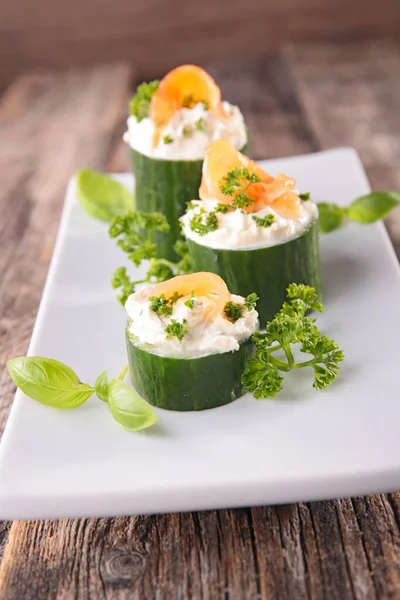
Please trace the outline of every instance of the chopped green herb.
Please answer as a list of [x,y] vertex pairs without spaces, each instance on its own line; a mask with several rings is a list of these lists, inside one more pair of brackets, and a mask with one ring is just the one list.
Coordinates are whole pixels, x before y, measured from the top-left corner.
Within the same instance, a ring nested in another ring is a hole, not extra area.
[[245,299],[244,303],[236,303],[232,301],[225,304],[224,311],[226,318],[227,318],[234,323],[243,316],[244,309],[250,310],[254,309],[259,298],[255,293],[250,293]]
[[182,102],[182,107],[190,109],[197,105],[199,103],[203,103],[205,111],[209,109],[209,103],[206,101],[201,99],[197,99],[192,95],[194,94],[190,94],[186,96],[185,96]]
[[196,130],[201,131],[205,131],[205,121],[203,117],[201,117],[195,122],[194,126],[195,125]]
[[228,172],[223,179],[224,183],[221,187],[221,191],[226,195],[232,195],[239,189],[243,188],[243,180],[249,184],[259,182],[261,181],[260,177],[254,173],[250,173],[248,168],[235,168]]
[[189,125],[185,125],[182,129],[182,134],[183,136],[187,136],[191,134],[192,133],[192,129]]
[[255,215],[252,216],[253,219],[259,227],[267,227],[271,226],[274,222],[275,221],[275,217],[273,214],[269,214],[263,217],[259,217]]
[[244,308],[244,304],[239,304],[232,302],[234,301],[230,301],[225,304],[224,308],[224,312],[227,319],[228,319],[234,323],[235,322],[242,317],[243,312],[245,307]]
[[139,122],[143,119],[149,116],[150,102],[159,85],[159,80],[155,80],[149,83],[143,83],[137,87],[136,94],[130,101],[130,114],[136,117]]
[[[339,364],[344,358],[343,352],[333,340],[320,332],[315,324],[315,318],[305,317],[306,313],[310,310],[323,311],[323,307],[314,288],[300,284],[289,284],[287,292],[288,302],[285,302],[272,321],[266,324],[266,333],[255,333],[252,339],[256,346],[256,352],[249,362],[242,378],[242,382],[246,389],[257,398],[264,398],[273,397],[282,390],[284,373],[294,369],[309,367],[314,368],[314,377],[313,388],[322,389],[328,386],[338,376]],[[313,358],[300,362],[296,362],[293,353],[293,346],[298,346],[301,352],[311,354]],[[287,360],[279,359],[273,354],[278,351],[283,352]]]
[[191,93],[183,98],[182,105],[182,107],[187,108],[192,108],[196,103],[193,95]]
[[299,198],[303,201],[307,201],[311,199],[311,195],[310,192],[306,192],[308,193],[303,193],[299,194]]
[[171,319],[171,321],[164,330],[168,335],[168,337],[177,337],[179,341],[182,341],[184,336],[189,332],[189,328],[188,328],[186,319],[183,319],[182,323],[179,323],[176,319]]
[[173,305],[174,304],[181,298],[183,297],[183,295],[178,293],[179,292],[174,292],[174,293],[169,299],[169,304]]
[[200,213],[193,216],[190,220],[189,225],[192,231],[202,236],[207,234],[218,229],[218,221],[216,213],[214,211],[207,214],[204,211]]
[[251,206],[254,202],[254,200],[250,198],[247,193],[248,188],[254,183],[261,181],[260,177],[254,173],[250,173],[249,168],[234,168],[233,170],[228,172],[223,179],[224,183],[220,187],[222,193],[232,197],[232,207],[237,208],[243,208]]
[[161,296],[151,296],[149,299],[151,305],[150,307],[153,312],[160,316],[170,316],[173,311],[173,307],[169,303],[164,294],[159,295]]
[[218,203],[215,209],[213,210],[217,213],[219,212],[224,214],[231,210],[232,207],[228,204]]
[[190,294],[190,298],[184,302],[185,306],[186,306],[190,309],[193,309],[194,307],[194,294],[193,289]]
[[174,139],[173,141],[173,138],[169,135],[168,134],[163,137],[163,143],[165,144],[169,144],[173,143]]

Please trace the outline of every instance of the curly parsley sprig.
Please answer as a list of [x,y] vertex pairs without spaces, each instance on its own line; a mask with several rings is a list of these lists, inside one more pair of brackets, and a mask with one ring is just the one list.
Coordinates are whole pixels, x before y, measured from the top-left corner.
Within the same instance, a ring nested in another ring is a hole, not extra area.
[[139,122],[143,119],[149,116],[150,104],[151,100],[153,96],[157,90],[160,82],[157,80],[147,83],[143,83],[138,86],[136,92],[135,96],[131,99],[130,104],[130,114],[136,117],[137,121]]
[[225,195],[233,197],[231,203],[232,207],[242,209],[251,206],[255,201],[249,197],[247,192],[250,186],[254,183],[260,182],[261,178],[254,173],[251,173],[248,168],[234,168],[225,175],[223,179],[224,183],[220,186],[221,192]]
[[109,229],[109,234],[111,238],[117,239],[117,245],[128,254],[128,258],[138,267],[145,260],[150,260],[146,275],[141,279],[132,281],[129,276],[125,267],[121,267],[116,270],[112,279],[112,287],[120,290],[118,298],[123,305],[127,299],[135,290],[137,285],[144,283],[158,283],[169,279],[177,275],[192,272],[186,242],[179,240],[174,247],[175,251],[181,258],[177,263],[157,257],[157,246],[152,240],[153,231],[165,232],[169,230],[169,226],[165,216],[159,213],[146,213],[138,211],[132,211],[120,216],[115,216],[111,222]]
[[[282,389],[284,379],[283,375],[291,370],[307,367],[313,368],[314,372],[313,388],[324,389],[337,377],[339,369],[339,364],[344,358],[343,352],[333,340],[321,333],[315,324],[316,319],[305,316],[309,310],[323,312],[323,306],[319,300],[315,289],[305,285],[292,283],[288,288],[287,293],[288,299],[274,318],[266,327],[266,333],[255,333],[252,339],[256,346],[255,354],[249,361],[242,379],[243,386],[258,399],[276,396]],[[301,352],[309,354],[313,357],[301,362],[296,362],[293,353],[293,346],[298,346]],[[277,351],[283,351],[286,360],[274,356]]]

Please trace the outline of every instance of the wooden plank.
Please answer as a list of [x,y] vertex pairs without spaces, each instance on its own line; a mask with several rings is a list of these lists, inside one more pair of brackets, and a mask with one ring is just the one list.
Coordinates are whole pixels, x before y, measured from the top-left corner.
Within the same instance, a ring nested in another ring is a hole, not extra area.
[[[125,117],[131,81],[130,69],[124,65],[113,65],[55,75],[48,74],[27,76],[20,79],[4,98],[0,106],[0,170],[2,174],[2,184],[0,190],[0,233],[2,249],[0,256],[0,304],[2,308],[0,335],[1,348],[0,361],[2,365],[11,356],[25,354],[52,252],[67,181],[82,166],[104,168],[115,128]],[[3,428],[12,396],[13,387],[4,366],[0,372],[1,397],[0,406],[0,428]]]
[[60,67],[119,59],[134,61],[145,75],[171,68],[183,61],[196,63],[218,59],[256,56],[275,49],[290,41],[322,41],[336,37],[341,41],[386,34],[396,36],[400,31],[399,4],[390,0],[381,0],[379,4],[371,0],[325,0],[321,2],[314,0],[249,0],[245,3],[220,0],[217,5],[211,0],[204,0],[200,3],[181,0],[135,0],[116,0],[111,3],[92,0],[71,0],[65,4],[48,0],[20,0],[16,3],[11,0],[3,0],[0,28],[0,78],[4,81],[24,69],[42,67]]
[[[400,120],[397,115],[400,102],[400,46],[393,42],[384,41],[377,43],[310,46],[289,48],[286,53],[301,100],[302,108],[318,146],[323,149],[338,146],[353,146],[358,150],[374,189],[400,189]],[[400,259],[400,208],[387,219],[386,224],[398,256]]]
[[[81,166],[104,168],[112,136],[116,126],[124,119],[132,75],[130,68],[122,64],[114,64],[60,74],[27,75],[19,79],[0,101],[0,170],[2,178],[0,189],[0,237],[1,241],[0,264],[0,434],[4,427],[15,390],[6,370],[6,359],[26,353],[52,252],[67,181]],[[0,557],[7,537],[9,523],[3,523],[0,528]],[[18,540],[18,525],[13,530]],[[26,526],[22,526],[21,532],[27,532]]]
[[[0,570],[0,595],[8,600],[58,598],[141,599],[146,598],[228,600],[285,598],[291,600],[313,599],[370,600],[400,596],[399,546],[400,495],[393,494],[339,501],[189,514],[15,523]],[[325,69],[305,83],[301,60],[312,68],[312,48],[284,55],[274,55],[249,64],[245,61],[216,66],[212,69],[228,99],[240,104],[252,129],[253,151],[258,158],[310,151],[330,145],[328,133],[324,139],[307,105],[305,86],[316,86]],[[45,182],[49,171],[49,144],[46,159],[25,151],[22,127],[19,145],[15,144],[13,157],[27,156],[33,170],[27,172],[20,166],[22,177],[7,179],[8,201],[15,189],[23,189],[32,214],[27,221],[22,208],[9,212],[10,226],[23,229],[22,239],[32,250],[36,262],[42,256],[39,277],[43,277],[51,251],[51,243],[37,239],[38,232],[45,235],[38,215],[43,214],[54,242],[55,224],[63,193],[58,182],[48,188],[38,185],[32,195],[32,181],[38,180],[38,167],[42,164],[40,182]],[[128,168],[127,154],[119,140],[124,118],[122,108],[97,140],[85,141],[94,122],[85,122],[79,129],[79,157],[88,165],[101,167],[105,160],[117,171]],[[42,282],[34,284],[32,276],[20,265],[9,278],[16,288],[27,280],[27,290],[10,297],[7,304],[16,353],[24,353],[34,314],[23,330],[19,315],[29,313],[27,295],[38,301]],[[382,89],[394,89],[394,71],[388,68],[399,56],[396,46],[378,46],[368,52],[380,53],[386,75],[381,80]],[[369,76],[363,61],[354,59],[362,54],[359,46],[347,47],[348,59],[354,62],[352,78],[364,87]],[[325,46],[321,51],[329,59],[333,79],[341,59],[334,47]],[[325,98],[331,109],[324,107],[326,120],[333,119],[337,109],[338,97]],[[352,144],[353,134],[351,119],[342,134],[340,144]],[[61,97],[53,90],[46,102],[47,110],[55,110]],[[18,115],[14,100],[3,105],[0,115]],[[380,110],[379,98],[372,94],[368,110],[373,114]],[[8,239],[18,256],[17,266],[23,259],[11,233]],[[384,176],[377,152],[370,164]],[[64,152],[62,171],[82,165],[69,163]],[[11,256],[3,271],[12,272]],[[20,107],[29,107],[30,101],[20,101]],[[120,100],[127,93],[125,81]],[[41,243],[41,252],[32,248]]]

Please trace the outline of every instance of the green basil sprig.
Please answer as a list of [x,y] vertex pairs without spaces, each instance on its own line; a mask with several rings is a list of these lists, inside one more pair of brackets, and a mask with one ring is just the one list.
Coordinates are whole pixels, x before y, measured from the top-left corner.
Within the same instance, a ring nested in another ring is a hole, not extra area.
[[396,207],[400,205],[400,192],[392,191],[378,191],[360,197],[356,199],[347,207],[342,207],[332,203],[318,203],[320,231],[325,233],[330,232],[340,227],[346,218],[361,223],[371,223],[383,219]]
[[109,382],[108,389],[108,406],[111,413],[115,420],[125,429],[132,431],[137,431],[151,426],[156,423],[157,417],[155,413],[144,400],[135,394],[129,386],[119,379],[114,379]]
[[78,199],[81,205],[88,214],[103,221],[110,222],[115,215],[122,215],[134,209],[135,205],[135,197],[122,184],[108,176],[86,168],[78,172],[77,177],[77,191]]
[[94,393],[94,388],[81,382],[73,370],[64,364],[54,359],[35,356],[36,357],[18,357],[8,361],[8,369],[11,377],[16,385],[29,397],[45,405],[63,409],[73,409],[83,404]]
[[107,371],[103,371],[97,378],[95,382],[95,386],[94,386],[96,394],[99,399],[104,402],[107,402],[108,398],[108,375]]
[[346,214],[346,209],[332,203],[318,203],[319,219],[319,228],[321,232],[326,233],[333,231],[341,226],[343,222],[344,218]]
[[136,431],[147,428],[156,423],[157,416],[150,406],[122,381],[129,367],[124,367],[119,377],[108,382],[108,376],[106,370],[97,377],[94,387],[81,382],[73,370],[66,365],[54,359],[37,356],[30,357],[18,357],[8,361],[9,374],[19,389],[27,396],[47,406],[62,409],[74,409],[86,402],[95,393],[100,400],[106,402],[113,417],[123,428],[132,431]]

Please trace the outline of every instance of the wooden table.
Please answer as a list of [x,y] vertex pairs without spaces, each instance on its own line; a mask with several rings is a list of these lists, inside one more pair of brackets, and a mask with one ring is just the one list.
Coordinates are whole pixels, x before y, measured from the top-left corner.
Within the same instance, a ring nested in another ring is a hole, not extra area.
[[[4,553],[0,570],[0,597],[8,600],[81,599],[257,599],[330,600],[400,598],[400,493],[359,498],[284,506],[169,515],[2,524],[1,534]],[[79,167],[88,166],[102,170],[129,171],[128,153],[121,142],[128,101],[135,84],[134,70],[126,64],[108,64],[82,70],[53,73],[33,73],[17,79],[4,95],[0,107],[0,212],[1,388],[0,420],[4,427],[15,390],[3,364],[7,358],[26,353],[53,248],[67,180]],[[400,189],[400,47],[393,42],[385,41],[366,44],[291,47],[255,61],[235,61],[209,67],[221,86],[225,97],[242,107],[251,133],[254,158],[286,156],[336,146],[350,145],[358,148],[374,189]],[[399,255],[400,251],[400,215],[398,211],[386,222]]]

